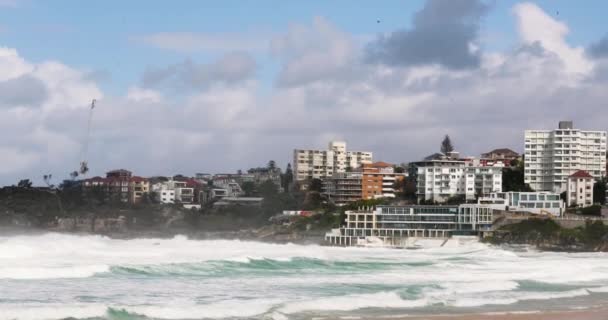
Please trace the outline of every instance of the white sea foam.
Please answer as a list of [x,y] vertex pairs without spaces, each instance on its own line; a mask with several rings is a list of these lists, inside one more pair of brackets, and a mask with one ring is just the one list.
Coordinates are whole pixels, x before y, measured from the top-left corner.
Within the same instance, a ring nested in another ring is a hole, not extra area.
[[429,302],[423,299],[417,300],[404,300],[395,292],[382,292],[371,294],[349,295],[338,297],[321,298],[316,299],[292,302],[286,304],[277,310],[282,313],[291,314],[306,311],[347,311],[373,307],[376,308],[405,308],[422,307],[427,305]]
[[[472,242],[463,245],[415,250],[400,250],[377,248],[341,248],[314,246],[284,245],[229,240],[195,241],[182,236],[171,239],[116,240],[100,236],[52,234],[33,236],[0,237],[0,319],[56,319],[70,317],[82,318],[103,316],[108,306],[160,319],[247,317],[262,316],[283,320],[295,313],[314,311],[321,312],[346,312],[363,308],[384,308],[399,309],[422,308],[439,304],[452,307],[476,307],[486,305],[509,305],[525,300],[544,300],[579,297],[608,292],[608,255],[604,253],[567,254],[528,251],[514,252]],[[540,287],[534,291],[537,282]]]

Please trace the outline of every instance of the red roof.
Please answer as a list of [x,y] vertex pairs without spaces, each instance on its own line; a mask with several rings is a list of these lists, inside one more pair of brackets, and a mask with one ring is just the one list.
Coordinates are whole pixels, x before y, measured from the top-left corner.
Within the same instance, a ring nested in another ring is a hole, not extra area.
[[375,162],[369,165],[371,167],[380,167],[387,168],[385,167],[390,167],[394,166],[392,164],[380,161],[379,162]]
[[580,171],[576,171],[574,174],[570,175],[570,177],[577,178],[594,178],[589,173],[583,170],[578,170]]
[[130,182],[146,182],[148,179],[142,177],[136,176],[134,176],[130,178]]

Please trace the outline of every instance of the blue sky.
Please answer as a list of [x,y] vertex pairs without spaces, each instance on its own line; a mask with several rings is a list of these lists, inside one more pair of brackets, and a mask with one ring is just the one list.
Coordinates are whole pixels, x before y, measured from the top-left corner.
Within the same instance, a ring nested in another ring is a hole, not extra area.
[[65,177],[82,159],[84,125],[91,98],[98,98],[88,155],[92,173],[100,175],[113,168],[127,168],[141,175],[206,172],[228,172],[262,165],[272,158],[283,168],[291,160],[293,148],[322,148],[332,139],[347,140],[349,148],[375,152],[375,160],[398,163],[416,160],[435,151],[443,136],[449,133],[461,154],[474,156],[491,149],[508,147],[521,152],[524,128],[553,128],[559,120],[571,119],[581,128],[606,130],[608,115],[603,109],[608,96],[608,38],[603,13],[608,11],[608,2],[459,0],[361,1],[75,1],[0,0],[0,127],[13,134],[0,136],[0,185],[25,176],[35,178],[49,173]]
[[[114,94],[124,93],[129,85],[138,81],[140,75],[146,67],[169,64],[188,57],[200,62],[208,61],[220,53],[214,52],[182,53],[150,47],[138,41],[138,37],[159,32],[189,32],[217,34],[246,32],[253,29],[262,32],[280,32],[295,23],[307,23],[317,16],[323,16],[341,29],[356,35],[372,36],[411,26],[411,16],[424,5],[424,1],[417,0],[407,1],[358,2],[346,1],[304,1],[296,2],[274,1],[149,1],[73,1],[59,0],[55,1],[15,0],[14,5],[4,7],[0,12],[1,29],[0,38],[4,46],[17,48],[22,56],[31,61],[58,60],[73,66],[94,71],[100,74],[100,86]],[[608,11],[608,4],[604,1],[587,1],[583,4],[565,0],[534,1],[547,12],[568,23],[573,28],[568,40],[573,44],[586,45],[596,40],[606,33],[603,13]],[[482,32],[490,38],[485,40],[488,49],[503,49],[514,45],[514,23],[511,9],[518,1],[490,1],[492,9],[482,22]],[[259,54],[255,57],[262,65],[259,71],[262,77],[270,81],[276,69],[272,58]]]

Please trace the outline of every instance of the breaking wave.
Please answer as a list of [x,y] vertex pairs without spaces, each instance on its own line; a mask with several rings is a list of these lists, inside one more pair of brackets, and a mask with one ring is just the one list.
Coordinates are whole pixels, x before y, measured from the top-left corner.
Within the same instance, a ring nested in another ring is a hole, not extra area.
[[478,243],[440,248],[404,250],[285,245],[223,240],[201,241],[186,238],[117,240],[99,236],[81,236],[57,234],[32,236],[0,237],[0,314],[0,319],[62,319],[66,318],[91,319],[201,319],[242,318],[289,319],[298,314],[335,314],[366,311],[380,313],[386,309],[423,310],[475,308],[487,306],[516,306],[525,301],[538,301],[535,306],[557,299],[603,299],[608,291],[608,255],[601,253],[546,253],[529,250],[510,251]]

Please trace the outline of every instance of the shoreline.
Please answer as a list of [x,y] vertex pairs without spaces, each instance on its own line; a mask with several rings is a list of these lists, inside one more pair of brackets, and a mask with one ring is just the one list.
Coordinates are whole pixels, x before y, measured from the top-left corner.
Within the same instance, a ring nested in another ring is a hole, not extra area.
[[116,232],[98,233],[83,231],[71,231],[51,229],[52,228],[10,227],[0,226],[0,236],[40,235],[41,234],[51,233],[80,236],[101,236],[116,240],[155,239],[171,239],[177,236],[184,236],[192,240],[229,240],[254,241],[268,243],[285,244],[290,243],[306,245],[325,245],[324,234],[298,233],[296,237],[291,234],[281,234],[270,237],[262,237],[256,236],[256,229],[232,230],[213,231],[172,229],[161,230],[157,229],[132,230]]
[[359,320],[397,319],[398,320],[604,320],[608,319],[608,307],[594,307],[587,309],[562,310],[554,311],[548,311],[494,312],[459,314],[414,315],[410,315],[385,317],[363,317]]

